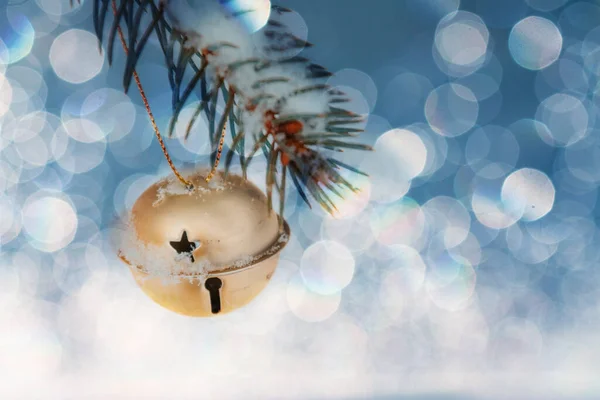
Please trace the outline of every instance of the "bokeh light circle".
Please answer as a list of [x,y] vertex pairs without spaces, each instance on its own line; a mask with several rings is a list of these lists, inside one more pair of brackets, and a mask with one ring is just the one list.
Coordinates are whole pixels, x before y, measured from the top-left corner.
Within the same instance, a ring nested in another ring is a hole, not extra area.
[[545,215],[550,212],[554,204],[555,196],[555,188],[548,176],[539,170],[528,168],[524,168],[513,172],[506,179],[503,185],[501,194],[503,202],[508,204],[512,204],[514,208],[523,208],[523,213],[522,218],[527,221],[534,221],[541,218]]
[[424,283],[426,274],[426,265],[418,251],[412,247],[403,245],[392,245],[390,248],[393,258],[387,262],[388,270],[386,275],[382,277],[382,281],[393,281],[394,290],[403,295],[411,294],[413,295],[419,292]]
[[430,126],[437,133],[443,136],[452,137],[462,135],[471,129],[476,123],[479,112],[479,105],[477,99],[472,91],[466,87],[458,84],[451,83],[440,86],[431,92],[428,97],[425,106],[425,115]]
[[[308,38],[308,27],[303,17],[296,11],[281,13],[271,13],[271,19],[275,21],[276,26],[272,26],[270,33],[277,32],[286,35],[290,34],[299,39],[301,43],[306,42]],[[284,49],[279,48],[274,52],[272,48],[273,42],[272,35],[267,35],[268,30],[263,30],[252,36],[254,43],[258,50],[266,58],[278,60],[283,60],[291,58],[297,55],[304,49],[304,45],[293,46],[289,46]]]
[[531,16],[520,21],[512,28],[509,38],[509,47],[511,54],[516,62],[523,67],[532,70],[540,70],[546,68],[557,60],[562,50],[563,38],[559,30],[554,23],[544,18],[535,16]]
[[18,12],[14,11],[7,14],[8,24],[4,24],[0,30],[0,65],[5,64],[12,64],[17,62],[28,56],[32,50],[35,38],[35,31],[28,17]]
[[106,139],[103,132],[94,122],[83,119],[72,119],[63,124],[56,130],[55,135],[52,141],[52,151],[57,162],[65,171],[76,174],[88,172],[97,167],[104,161],[107,146]]
[[104,64],[104,55],[98,51],[98,45],[97,38],[90,32],[78,29],[70,29],[55,38],[50,49],[49,59],[53,69],[57,76],[63,80],[70,83],[79,84],[86,82],[95,77],[101,70]]
[[219,0],[220,3],[230,12],[235,15],[238,20],[251,32],[257,31],[267,24],[271,13],[271,4],[270,0]]
[[475,14],[463,11],[458,11],[447,15],[439,23],[436,31],[435,42],[436,49],[446,62],[460,66],[469,66],[479,62],[484,58],[487,51],[489,36],[489,32],[485,24],[481,18]]
[[566,93],[557,93],[543,100],[538,107],[536,114],[536,119],[546,125],[548,129],[549,137],[545,134],[539,135],[545,142],[556,147],[565,147],[574,144],[586,136],[590,117],[586,108],[580,99]]
[[444,257],[428,263],[431,272],[427,273],[426,285],[427,293],[432,302],[438,307],[445,310],[452,311],[460,310],[466,307],[471,299],[475,289],[476,277],[476,273],[473,267],[465,258],[457,257]]
[[[354,69],[343,69],[334,73],[334,75],[327,80],[327,84],[333,87],[342,87],[341,90],[344,91],[343,87],[348,87],[358,91],[363,96],[369,107],[369,111],[373,111],[377,102],[378,91],[375,83],[369,75],[361,71]],[[350,92],[345,94],[350,95]]]
[[505,180],[505,177],[498,177],[493,179],[489,179],[481,177],[476,177],[472,184],[471,203],[471,207],[476,217],[480,223],[489,228],[496,229],[504,229],[514,224],[522,218],[524,211],[521,203],[507,202],[503,201],[501,194],[502,187]]
[[305,284],[299,272],[289,280],[286,292],[286,296],[289,308],[295,316],[304,321],[309,322],[320,322],[329,318],[338,310],[341,300],[341,291],[330,295],[325,295],[319,294],[308,289]]
[[[65,124],[73,120],[81,120],[79,124],[73,126],[70,131],[76,130],[76,128],[90,129],[94,132],[86,136],[91,136],[89,141],[95,141],[104,136],[110,142],[117,141],[129,134],[133,129],[136,122],[137,111],[129,96],[121,91],[109,88],[100,88],[90,93],[86,90],[73,93],[63,104],[61,117]],[[69,132],[71,136],[82,136],[81,134],[75,135]],[[91,122],[96,125],[90,125],[87,121]]]
[[553,244],[543,243],[535,239],[536,238],[526,230],[521,228],[518,223],[506,229],[505,235],[507,246],[513,256],[517,259],[528,264],[539,264],[546,261],[553,256],[559,245]]
[[314,292],[325,295],[330,295],[338,292],[348,285],[351,281],[354,274],[355,262],[353,255],[345,246],[337,242],[328,240],[316,242],[305,250],[300,262],[300,273],[307,287]]
[[30,244],[39,250],[45,252],[54,252],[63,248],[69,244],[73,239],[78,225],[78,220],[77,215],[72,205],[67,201],[59,196],[46,193],[33,193],[26,201],[23,207],[23,227],[25,232],[30,239]]
[[424,212],[416,201],[408,197],[404,197],[399,201],[385,205],[379,206],[371,212],[371,227],[374,237],[381,243],[386,245],[401,244],[411,246],[415,246],[418,242],[425,228],[426,221]]
[[410,181],[419,175],[424,169],[427,159],[427,149],[419,135],[407,129],[393,129],[381,135],[377,140],[374,147],[375,151],[367,155],[361,166],[365,173],[369,174],[372,185],[372,199],[377,201],[388,202],[397,200],[406,194],[410,185]]
[[457,246],[465,240],[470,230],[471,218],[467,209],[457,200],[448,196],[438,196],[429,200],[423,204],[422,210],[425,216],[427,229],[434,235],[441,237],[445,246],[452,247]]

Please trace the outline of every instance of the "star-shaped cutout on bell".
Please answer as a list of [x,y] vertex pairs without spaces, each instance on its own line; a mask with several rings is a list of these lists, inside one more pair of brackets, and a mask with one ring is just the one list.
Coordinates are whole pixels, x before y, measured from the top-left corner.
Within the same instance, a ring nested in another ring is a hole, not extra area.
[[184,229],[180,241],[170,241],[170,245],[176,250],[178,254],[188,254],[193,262],[195,261],[192,252],[199,246],[200,242],[190,242],[188,239],[187,233]]

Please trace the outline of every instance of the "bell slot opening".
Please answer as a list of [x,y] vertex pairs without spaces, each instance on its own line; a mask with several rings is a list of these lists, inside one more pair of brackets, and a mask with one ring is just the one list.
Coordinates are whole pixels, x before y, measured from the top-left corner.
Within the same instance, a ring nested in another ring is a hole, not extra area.
[[208,291],[210,296],[211,308],[212,313],[215,314],[220,313],[221,309],[220,290],[222,286],[222,280],[216,277],[212,277],[207,279],[205,283],[205,287]]

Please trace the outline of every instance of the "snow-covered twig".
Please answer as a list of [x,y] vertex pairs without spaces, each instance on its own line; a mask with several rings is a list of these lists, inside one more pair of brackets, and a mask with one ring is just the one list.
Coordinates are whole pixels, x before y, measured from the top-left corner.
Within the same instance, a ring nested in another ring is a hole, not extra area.
[[[127,28],[129,51],[125,67],[124,86],[127,91],[135,67],[150,36],[155,34],[165,55],[173,97],[173,116],[169,129],[170,136],[182,110],[192,94],[197,92],[200,102],[186,128],[188,134],[202,112],[208,120],[213,164],[220,158],[224,133],[228,122],[232,140],[225,161],[225,170],[229,170],[235,151],[239,154],[243,175],[256,152],[263,151],[267,159],[266,183],[269,207],[274,187],[279,191],[282,211],[284,203],[285,175],[289,174],[301,197],[310,205],[306,191],[330,214],[336,209],[331,193],[341,196],[338,186],[357,191],[340,173],[341,169],[362,173],[356,169],[326,155],[328,150],[341,151],[347,149],[370,150],[369,146],[350,141],[360,130],[355,126],[363,121],[362,116],[337,106],[348,100],[342,92],[327,85],[324,80],[332,75],[326,69],[299,55],[289,56],[290,52],[311,45],[293,34],[277,18],[290,10],[269,4],[270,17],[265,27],[256,33],[252,33],[240,23],[239,15],[260,10],[232,10],[224,5],[228,1],[204,0],[94,0],[94,22],[99,40],[103,41],[103,32],[109,13],[109,2],[115,2],[115,10],[107,44],[108,58],[111,62],[116,30],[122,26]],[[217,105],[221,95],[228,105],[217,120]],[[246,138],[253,140],[250,152],[246,154]]]

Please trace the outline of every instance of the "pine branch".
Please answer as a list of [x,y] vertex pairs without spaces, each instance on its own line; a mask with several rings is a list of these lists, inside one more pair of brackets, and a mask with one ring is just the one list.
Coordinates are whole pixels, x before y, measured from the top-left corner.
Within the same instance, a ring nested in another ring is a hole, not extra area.
[[[100,45],[103,43],[105,28],[109,27],[106,43],[109,64],[113,64],[115,35],[119,27],[126,33],[126,44],[129,49],[126,59],[123,77],[123,87],[127,92],[133,75],[151,37],[156,37],[165,58],[172,95],[172,115],[167,134],[172,135],[183,108],[188,104],[193,93],[197,95],[199,103],[187,124],[185,140],[202,113],[208,122],[213,162],[220,156],[221,146],[228,119],[231,141],[224,164],[227,173],[237,151],[244,178],[248,167],[257,151],[262,150],[267,160],[266,176],[268,204],[271,209],[273,189],[279,190],[281,204],[279,211],[282,215],[285,198],[285,177],[288,173],[301,198],[310,206],[308,192],[327,212],[334,212],[336,206],[328,193],[341,197],[340,187],[357,190],[337,172],[341,169],[363,175],[361,171],[334,158],[324,156],[322,150],[340,152],[345,149],[372,150],[371,146],[345,141],[356,137],[363,130],[355,126],[364,122],[364,117],[338,106],[350,101],[346,94],[320,81],[333,75],[329,71],[302,56],[285,57],[290,51],[312,46],[309,42],[292,34],[276,17],[291,10],[273,4],[267,27],[261,30],[267,41],[261,53],[248,57],[233,57],[225,64],[214,65],[220,54],[233,54],[240,49],[238,44],[227,41],[203,42],[200,25],[195,31],[186,30],[167,18],[170,2],[166,0],[94,0],[93,5],[94,28]],[[308,111],[301,106],[296,108],[296,97],[315,96],[326,96],[329,106],[321,112]],[[218,122],[216,113],[220,91],[227,105]],[[235,76],[250,76],[252,80],[244,83],[245,90],[235,86]],[[234,20],[254,10],[239,10],[226,17]],[[249,154],[245,154],[247,134],[255,141]],[[262,122],[262,126],[253,123],[251,127],[243,126],[246,119]],[[115,1],[114,11],[108,6]],[[305,83],[298,85],[299,79],[304,79]]]

